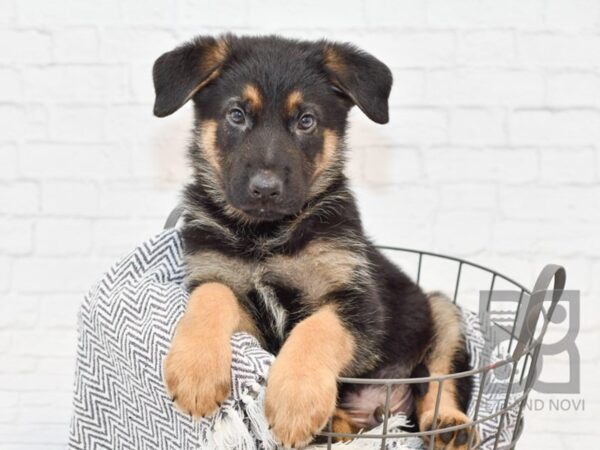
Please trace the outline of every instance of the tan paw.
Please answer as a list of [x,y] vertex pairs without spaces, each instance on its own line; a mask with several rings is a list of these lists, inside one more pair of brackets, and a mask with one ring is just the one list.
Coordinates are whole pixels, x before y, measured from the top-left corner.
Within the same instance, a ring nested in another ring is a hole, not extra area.
[[[351,416],[345,411],[339,408],[335,412],[332,418],[332,430],[334,433],[349,434],[356,434],[360,432],[360,427],[353,422]],[[342,442],[346,442],[351,441],[355,437],[342,437],[338,438],[333,438],[335,442],[341,441]]]
[[312,440],[314,435],[324,427],[335,409],[337,392],[336,376],[327,369],[318,369],[309,371],[296,362],[288,362],[277,359],[271,368],[268,380],[265,402],[265,413],[275,439],[286,448],[297,448],[305,446]]
[[231,349],[229,340],[223,337],[219,338],[206,336],[204,341],[196,335],[191,336],[178,330],[174,339],[170,350],[165,361],[164,370],[167,390],[180,410],[195,417],[201,417],[211,415],[229,395],[231,387]]
[[[479,442],[479,436],[477,430],[473,428],[467,428],[459,430],[451,431],[439,434],[435,437],[434,450],[465,450],[469,448],[469,442],[472,438],[472,448],[475,448]],[[437,426],[432,426],[434,411],[430,410],[423,413],[420,419],[420,431],[427,431],[434,428],[439,429],[471,423],[471,421],[464,413],[457,409],[451,408],[440,408],[437,419]],[[430,437],[424,436],[425,448],[429,448]]]

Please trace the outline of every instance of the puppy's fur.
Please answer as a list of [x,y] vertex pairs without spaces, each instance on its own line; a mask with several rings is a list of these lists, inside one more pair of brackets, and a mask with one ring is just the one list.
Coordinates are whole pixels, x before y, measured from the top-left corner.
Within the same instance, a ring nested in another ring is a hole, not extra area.
[[[286,447],[307,445],[333,415],[335,429],[348,432],[377,425],[386,394],[373,386],[337,386],[337,376],[402,378],[414,375],[443,375],[469,368],[459,313],[451,303],[439,296],[427,297],[418,286],[380,253],[364,235],[356,204],[343,171],[348,110],[356,104],[372,121],[386,124],[392,77],[388,68],[376,58],[345,43],[295,41],[276,37],[199,37],[158,58],[153,71],[156,94],[155,114],[160,117],[171,114],[192,99],[196,118],[190,152],[194,176],[184,193],[185,208],[183,234],[191,296],[187,311],[177,330],[165,366],[166,385],[180,408],[196,416],[208,415],[227,397],[231,354],[228,341],[232,333],[240,329],[254,334],[268,350],[278,355],[268,378],[265,411],[275,436]],[[421,430],[468,423],[465,412],[469,403],[470,379],[444,382],[437,425],[432,423],[438,383],[415,389],[417,422]],[[447,433],[436,440],[435,448],[464,448],[468,432]],[[392,395],[393,410],[409,408],[411,398],[399,387]]]

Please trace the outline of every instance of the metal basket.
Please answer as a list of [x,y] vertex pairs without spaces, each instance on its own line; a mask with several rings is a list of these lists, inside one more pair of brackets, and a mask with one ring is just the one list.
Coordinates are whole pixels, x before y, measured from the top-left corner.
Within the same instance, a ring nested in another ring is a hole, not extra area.
[[[416,267],[415,281],[421,285],[425,265],[431,261],[444,261],[454,273],[451,293],[453,302],[469,309],[474,309],[462,303],[464,299],[472,299],[475,294],[474,290],[460,292],[466,270],[475,271],[487,278],[487,282],[479,286],[480,304],[489,314],[496,295],[509,290],[516,291],[517,300],[512,315],[512,324],[507,326],[505,321],[497,322],[486,314],[482,327],[503,329],[508,337],[508,351],[505,357],[492,363],[464,372],[441,376],[421,378],[389,379],[339,378],[339,383],[379,385],[386,388],[386,397],[381,433],[337,433],[332,431],[331,421],[319,435],[327,442],[326,448],[330,449],[335,441],[341,439],[369,439],[380,440],[382,450],[391,439],[417,437],[428,437],[430,450],[434,448],[435,437],[443,433],[469,428],[495,419],[499,421],[493,433],[477,444],[472,437],[467,444],[467,449],[490,448],[495,450],[499,448],[514,449],[523,429],[523,408],[538,376],[538,358],[543,339],[555,308],[563,292],[566,276],[564,268],[557,265],[547,265],[538,276],[532,291],[510,278],[486,267],[458,258],[430,252],[385,246],[379,248],[392,257],[401,255],[405,257],[401,267],[407,271],[406,256],[411,256]],[[479,377],[479,387],[471,402],[475,402],[474,413],[470,424],[417,432],[388,432],[389,409],[392,387],[403,384],[428,383],[439,383],[439,388],[434,413],[433,424],[437,423],[442,387],[444,381],[470,376]],[[480,416],[480,406],[484,387],[492,372],[502,369],[510,373],[503,395],[497,399],[499,408],[493,414]],[[514,419],[513,431],[509,441],[500,447],[500,434],[509,413]],[[543,312],[543,304],[548,298],[550,302],[547,312]],[[492,348],[497,342],[487,342]],[[543,315],[543,322],[538,320]],[[550,288],[552,280],[555,284]]]
[[[469,428],[498,419],[494,433],[477,443],[471,439],[467,444],[467,449],[514,449],[523,431],[523,410],[538,375],[538,360],[543,339],[556,306],[564,290],[566,273],[563,267],[551,264],[544,267],[537,279],[532,290],[506,276],[486,267],[463,259],[425,251],[386,246],[379,247],[411,276],[411,265],[415,269],[412,274],[417,283],[423,287],[423,275],[428,272],[424,270],[431,261],[443,261],[446,266],[444,271],[436,270],[430,271],[433,289],[452,293],[451,299],[454,303],[471,311],[490,313],[497,294],[509,289],[517,294],[511,324],[500,323],[484,313],[482,326],[504,330],[508,339],[507,353],[505,357],[465,372],[433,377],[396,379],[339,378],[339,383],[380,385],[385,387],[386,395],[381,433],[333,433],[331,421],[319,435],[326,443],[326,448],[331,449],[335,440],[379,440],[382,449],[386,449],[386,443],[393,439],[417,437],[429,437],[429,450],[434,449],[435,437],[443,433]],[[433,420],[437,424],[442,388],[444,381],[470,376],[479,377],[479,388],[470,402],[475,402],[472,422],[468,424],[417,432],[388,432],[388,422],[390,418],[390,399],[393,386],[404,384],[431,383],[439,384]],[[486,380],[491,377],[492,372],[503,368],[508,374],[504,395],[497,399],[499,408],[494,413],[480,417],[480,407]],[[501,432],[509,415],[513,417],[512,432],[509,441],[500,447]],[[164,228],[170,228],[176,225],[183,210],[180,205],[169,215]],[[474,285],[462,290],[467,271],[477,272],[479,278]],[[480,295],[479,308],[468,303]],[[492,349],[497,344],[492,333],[488,343]],[[543,311],[543,302],[549,299],[550,304],[546,312]],[[446,290],[442,287],[443,272],[446,276]]]

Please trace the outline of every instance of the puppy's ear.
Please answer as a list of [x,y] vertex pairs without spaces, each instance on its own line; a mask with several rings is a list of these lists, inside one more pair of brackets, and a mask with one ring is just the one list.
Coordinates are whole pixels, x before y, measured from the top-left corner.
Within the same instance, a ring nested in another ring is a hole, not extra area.
[[388,100],[393,80],[391,72],[386,65],[368,53],[364,52],[349,44],[326,43],[324,47],[324,62],[325,68],[334,86],[345,95],[367,115],[373,121],[379,123],[387,123],[389,119]]
[[229,46],[227,37],[216,39],[212,37],[199,37],[159,57],[153,65],[153,78],[156,97],[154,107],[154,114],[159,117],[168,116],[180,108],[201,89],[219,75],[220,69],[229,54]]

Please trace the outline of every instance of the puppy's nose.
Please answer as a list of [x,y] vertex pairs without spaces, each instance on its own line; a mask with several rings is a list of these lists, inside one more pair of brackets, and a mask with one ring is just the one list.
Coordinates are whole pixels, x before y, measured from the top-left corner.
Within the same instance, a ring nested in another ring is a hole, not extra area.
[[249,184],[249,190],[252,197],[256,199],[269,200],[269,199],[273,200],[281,195],[283,184],[280,178],[271,171],[261,171],[251,177]]

